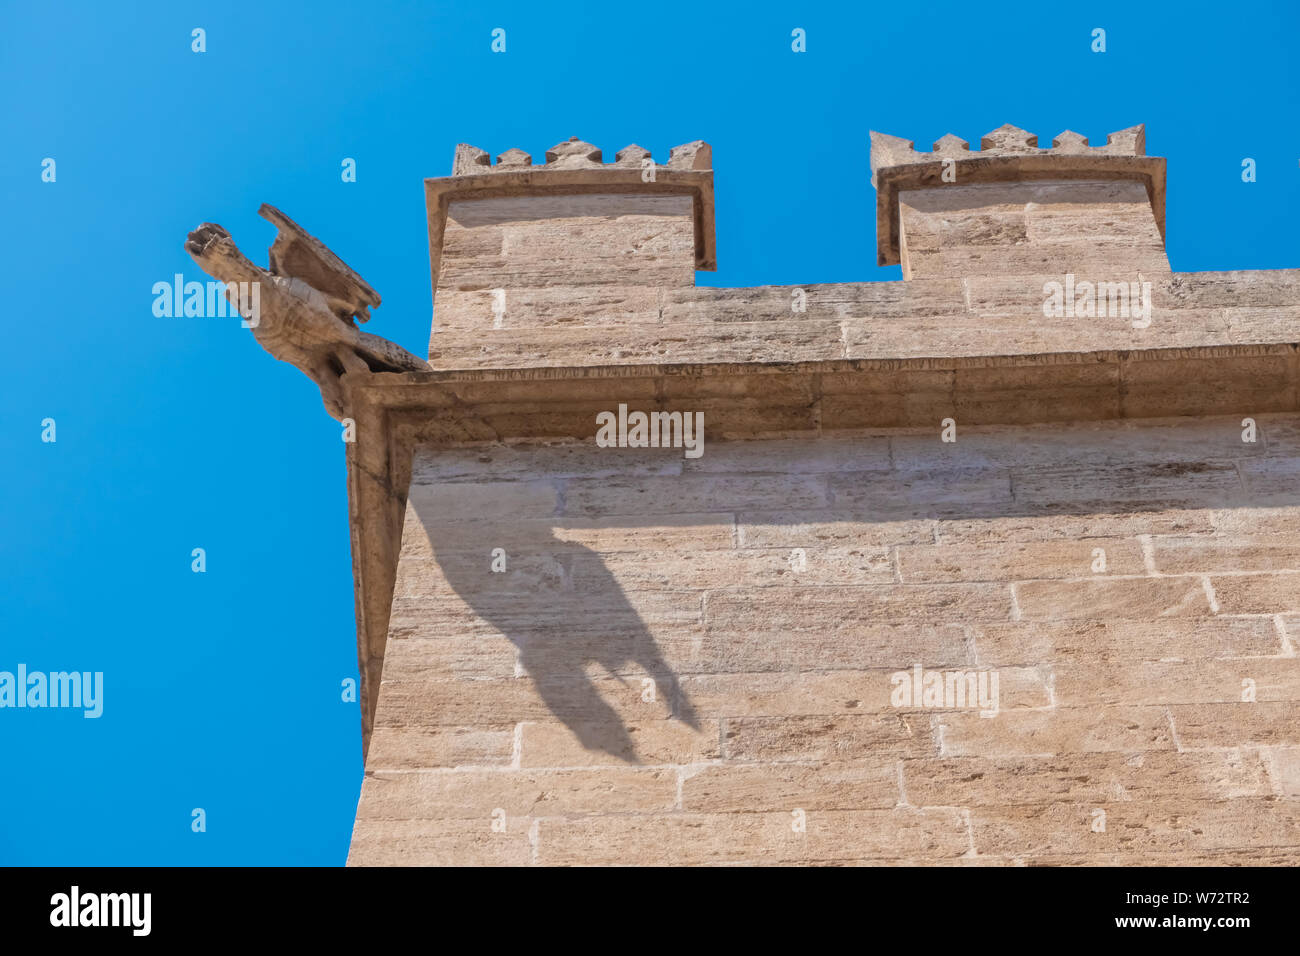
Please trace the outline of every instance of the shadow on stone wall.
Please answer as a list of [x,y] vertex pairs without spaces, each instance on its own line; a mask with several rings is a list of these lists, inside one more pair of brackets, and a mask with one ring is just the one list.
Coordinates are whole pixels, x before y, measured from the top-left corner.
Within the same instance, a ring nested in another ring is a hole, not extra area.
[[[549,711],[575,734],[585,748],[604,752],[630,763],[639,763],[634,739],[622,716],[605,699],[587,671],[593,664],[628,686],[623,692],[629,702],[641,701],[641,676],[628,676],[631,668],[655,680],[655,698],[671,709],[672,717],[697,730],[699,725],[695,711],[651,633],[600,556],[591,549],[553,537],[548,541],[530,541],[527,551],[507,556],[507,573],[493,573],[489,557],[492,540],[510,541],[509,527],[483,523],[483,549],[473,552],[440,549],[436,531],[430,536],[434,559],[446,581],[475,614],[515,644],[521,664]],[[419,514],[422,525],[432,528],[439,516]]]

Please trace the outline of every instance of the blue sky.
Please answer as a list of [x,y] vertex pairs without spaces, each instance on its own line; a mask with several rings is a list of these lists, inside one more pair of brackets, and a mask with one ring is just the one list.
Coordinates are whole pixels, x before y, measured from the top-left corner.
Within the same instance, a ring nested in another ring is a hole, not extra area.
[[[8,3],[0,17],[0,181],[6,213],[0,248],[15,335],[0,383],[0,567],[0,669],[103,671],[104,716],[90,721],[78,711],[0,709],[0,864],[342,864],[362,775],[358,705],[341,701],[340,682],[357,674],[343,446],[314,386],[292,366],[271,360],[235,319],[154,318],[151,287],[177,273],[205,280],[181,247],[188,231],[206,220],[223,224],[262,263],[275,229],[255,215],[262,201],[278,206],[331,246],[384,296],[368,328],[423,355],[431,309],[422,178],[448,174],[457,141],[499,152],[518,145],[535,156],[574,134],[612,153],[635,140],[664,162],[670,146],[701,138],[714,145],[719,272],[699,274],[699,284],[728,286],[899,279],[898,267],[876,268],[868,129],[904,136],[924,148],[948,131],[970,141],[1008,121],[1049,139],[1067,127],[1092,138],[1145,121],[1148,153],[1168,157],[1167,251],[1177,271],[1300,267],[1300,61],[1293,55],[1300,14],[1291,2],[1240,5],[1077,3],[954,3],[735,4],[327,3]],[[807,30],[807,53],[790,52],[793,28]],[[1241,182],[1242,158],[1257,160],[1257,183]],[[192,28],[206,29],[207,53],[191,52]],[[506,54],[491,53],[491,30],[506,29]],[[190,571],[195,547],[207,550],[207,573]],[[41,442],[42,419],[56,419],[57,442]],[[1095,27],[1107,30],[1107,52],[1090,52]],[[343,158],[357,160],[357,182],[341,181]],[[207,832],[191,832],[192,809],[206,810]],[[41,181],[43,158],[56,160],[56,182]]]

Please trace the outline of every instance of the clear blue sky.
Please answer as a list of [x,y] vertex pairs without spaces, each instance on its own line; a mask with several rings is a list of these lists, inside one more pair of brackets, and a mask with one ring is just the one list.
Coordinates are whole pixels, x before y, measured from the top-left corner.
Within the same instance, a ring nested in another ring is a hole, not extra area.
[[[876,268],[868,129],[914,138],[922,149],[948,131],[971,141],[1007,121],[1049,138],[1067,127],[1094,138],[1145,121],[1149,153],[1168,157],[1168,253],[1178,271],[1300,267],[1300,60],[1294,54],[1300,19],[1294,2],[1234,4],[1033,3],[745,4],[328,3],[8,3],[0,17],[0,184],[4,197],[0,256],[13,333],[0,383],[0,669],[104,671],[104,716],[90,721],[73,710],[0,710],[0,864],[342,864],[362,775],[357,705],[340,701],[340,681],[357,675],[343,447],[314,387],[294,367],[273,361],[234,320],[153,317],[151,286],[177,273],[204,280],[181,246],[199,222],[218,221],[261,262],[275,229],[255,215],[261,201],[278,205],[353,265],[384,297],[369,327],[420,354],[427,346],[431,299],[422,178],[449,173],[454,144],[467,141],[495,154],[516,145],[534,154],[574,134],[612,153],[635,140],[664,162],[670,146],[700,138],[714,145],[719,272],[699,274],[701,285],[742,285],[899,279],[898,268]],[[192,28],[207,29],[207,53],[191,53]],[[191,549],[206,548],[207,573],[191,573]],[[790,52],[792,28],[807,30],[807,53]],[[57,443],[41,443],[41,419],[57,420]],[[341,182],[342,158],[357,159],[357,183]],[[1258,161],[1258,182],[1241,182],[1242,158]],[[494,27],[507,30],[507,53],[489,51]],[[1107,30],[1107,53],[1090,52],[1093,28]],[[190,832],[194,807],[206,809],[207,833]],[[43,158],[56,159],[56,183],[41,182]]]

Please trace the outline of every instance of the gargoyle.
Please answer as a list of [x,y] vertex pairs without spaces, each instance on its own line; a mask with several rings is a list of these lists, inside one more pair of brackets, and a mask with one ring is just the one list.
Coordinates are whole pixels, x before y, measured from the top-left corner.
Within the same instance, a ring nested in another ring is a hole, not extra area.
[[319,386],[326,410],[339,421],[347,415],[347,401],[342,376],[355,372],[428,370],[429,364],[394,343],[356,328],[355,320],[368,321],[370,308],[381,304],[377,293],[323,244],[274,207],[263,205],[258,213],[280,229],[269,253],[269,269],[262,269],[244,256],[223,227],[206,222],[190,233],[184,247],[198,265],[213,278],[227,284],[255,282],[259,284],[259,314],[248,322],[257,341],[273,356],[296,366]]

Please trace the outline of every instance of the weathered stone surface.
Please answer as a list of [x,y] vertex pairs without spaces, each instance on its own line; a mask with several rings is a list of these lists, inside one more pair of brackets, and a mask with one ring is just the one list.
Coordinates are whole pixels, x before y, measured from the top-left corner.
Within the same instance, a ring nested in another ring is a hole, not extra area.
[[494,811],[501,809],[510,818],[584,813],[665,812],[675,809],[678,775],[670,770],[616,767],[551,771],[451,771],[377,772],[366,775],[357,820],[463,819],[490,823]]
[[1034,469],[1012,474],[1017,502],[1054,511],[1087,513],[1094,510],[1105,510],[1122,504],[1135,511],[1229,507],[1243,502],[1240,475],[1233,463],[1221,461],[1173,462],[1122,464],[1087,464],[1071,467]]
[[1300,611],[1300,573],[1283,572],[1275,574],[1216,575],[1211,580],[1214,594],[1220,610],[1227,614],[1269,614]]
[[[570,726],[556,722],[524,723],[521,734],[520,757],[522,767],[559,767],[640,764],[644,765],[689,764],[716,759],[720,756],[718,721],[702,720],[695,729],[679,721],[661,720],[645,720],[622,723],[574,723]],[[594,741],[599,749],[591,747]]]
[[615,336],[603,326],[562,326],[554,329],[497,331],[486,327],[473,336],[436,334],[431,342],[430,363],[439,368],[487,368],[544,366],[547,362],[566,359],[573,364],[632,365],[658,361],[707,362],[724,356],[733,361],[758,362],[815,361],[844,357],[840,323],[832,320],[813,320],[790,325],[761,322],[716,323],[706,328],[690,323],[638,323],[629,325]]
[[1295,302],[1300,295],[1300,269],[1284,269],[1241,272],[1206,272],[1148,276],[1153,284],[1153,305],[1160,309],[1230,309],[1252,308],[1275,309],[1286,303]]
[[1124,852],[1051,853],[1023,854],[1014,857],[980,856],[971,859],[971,865],[1072,866],[1143,866],[1176,868],[1199,867],[1236,867],[1289,866],[1295,850],[1284,848],[1254,848],[1249,850],[1178,850],[1168,851],[1152,849]]
[[[1051,578],[1074,578],[1090,575],[1131,575],[1144,573],[1144,559],[1139,541],[1128,539],[1088,538],[1083,540],[1009,543],[993,549],[986,545],[920,545],[902,546],[897,549],[899,574],[903,582],[982,581],[1006,581]],[[1104,559],[1104,568],[1096,570]],[[1099,549],[1104,553],[1100,557],[1095,552]]]
[[559,503],[556,489],[552,482],[543,478],[527,482],[455,483],[428,483],[413,481],[409,491],[411,506],[423,517],[438,520],[451,520],[467,514],[486,513],[501,518],[528,518],[550,516],[556,513]]
[[1104,661],[1165,661],[1267,656],[1283,653],[1276,625],[1269,619],[1212,617],[1173,617],[1161,619],[1093,619],[1037,620],[1003,624],[980,623],[971,628],[978,661],[982,664],[1011,665],[1035,662]]
[[456,341],[489,330],[528,330],[569,328],[586,325],[607,327],[660,322],[664,295],[660,289],[652,286],[629,284],[499,289],[443,290],[438,294],[431,344],[439,349]]
[[456,201],[448,210],[438,290],[507,289],[507,310],[513,289],[567,287],[597,284],[656,286],[692,285],[694,238],[689,197],[599,194],[551,197],[518,197]]
[[352,848],[347,862],[353,866],[400,866],[459,865],[526,866],[533,862],[534,854],[529,835],[530,819],[504,818],[505,831],[495,832],[491,816],[481,820],[447,819],[358,819],[354,825]]
[[850,510],[839,511],[743,511],[737,517],[737,545],[745,547],[872,547],[934,541],[936,522],[928,520],[874,520],[876,516],[866,509]]
[[[726,322],[731,321],[771,321],[796,322],[818,318],[909,318],[961,314],[966,308],[963,284],[958,278],[905,282],[879,282],[760,287],[741,289],[702,287],[666,290],[664,296],[664,321]],[[1035,303],[1036,308],[1041,305],[1041,296]]]
[[[924,434],[901,433],[890,436],[889,445],[894,463],[901,469],[926,470],[955,465],[994,468],[1054,467],[1087,468],[1121,468],[1138,463],[1169,465],[1181,462],[1192,464],[1215,459],[1235,460],[1258,457],[1266,453],[1264,440],[1252,445],[1241,442],[1241,423],[1225,418],[1190,421],[1186,419],[1083,422],[1064,429],[1057,425],[1020,425],[962,429],[957,443],[943,443],[937,429]],[[1258,423],[1261,436],[1270,436],[1277,425],[1274,420],[1263,419]]]
[[774,439],[762,442],[726,442],[711,447],[708,454],[683,462],[683,471],[688,474],[698,472],[736,474],[777,472],[790,475],[872,471],[886,473],[892,468],[891,447],[887,438],[857,438],[849,440],[819,442],[811,444],[805,440],[786,440]]
[[[936,711],[956,709],[950,705],[922,708],[919,704],[908,707],[896,707],[891,698],[897,669],[879,670],[718,674],[685,677],[681,686],[698,712],[721,717],[764,716],[789,716]],[[1051,675],[1045,668],[999,668],[1000,708],[1038,708],[1050,706],[1052,702]]]
[[733,623],[737,612],[731,603],[715,616],[714,612],[715,595],[705,595],[705,611],[714,617],[697,641],[689,669],[698,673],[725,673],[763,671],[846,670],[869,668],[905,669],[916,663],[935,667],[973,664],[965,628],[956,623],[933,623],[923,620],[893,623],[856,619],[841,622],[825,614],[827,607],[816,607],[812,613],[789,614],[785,619],[793,626],[776,625],[755,630]]
[[750,634],[797,630],[843,630],[867,627],[880,622],[947,622],[996,621],[1009,619],[1011,611],[1010,596],[1002,585],[978,583],[841,587],[811,587],[789,588],[770,593],[766,590],[720,591],[710,595],[706,607],[706,624],[711,631],[739,631]]
[[1280,534],[1242,536],[1207,535],[1183,537],[1156,537],[1151,540],[1155,567],[1163,574],[1300,570],[1300,539]]
[[847,473],[831,476],[828,483],[836,507],[860,509],[864,513],[892,519],[953,517],[968,514],[972,508],[986,513],[1005,514],[1015,511],[1010,473],[1004,470],[976,468],[948,468],[934,471],[895,471],[884,477],[869,473]]
[[1165,709],[1159,707],[1086,707],[1003,711],[993,717],[985,717],[973,712],[947,713],[934,717],[944,756],[1009,755],[1036,755],[1075,752],[1128,752],[1176,749]]
[[[571,677],[547,673],[538,678],[513,676],[503,679],[443,680],[402,680],[384,678],[384,723],[405,728],[435,728],[441,726],[470,726],[505,719],[513,721],[544,721],[558,714],[570,721],[592,723],[616,718],[625,722],[631,720],[667,719],[672,715],[674,696],[671,686],[652,701],[641,700],[641,683],[613,677]],[[430,700],[439,702],[436,711],[429,707]]]
[[[688,548],[693,550],[728,549],[734,546],[734,516],[726,513],[587,518],[575,516],[544,518],[516,518],[509,523],[509,554],[523,552],[571,553],[589,550],[601,553],[655,549]],[[485,550],[482,523],[472,519],[452,520],[433,520],[417,525],[403,541],[403,553],[430,555],[432,545],[441,553],[469,552],[482,556],[490,556],[490,549]]]
[[486,678],[514,678],[518,662],[516,647],[503,637],[485,639],[471,634],[446,634],[435,637],[425,636],[418,617],[404,619],[399,616],[391,621],[388,641],[383,662],[383,677],[391,681],[435,681],[450,677],[471,679]]
[[386,726],[381,709],[372,734],[367,759],[368,768],[376,769],[415,769],[474,766],[504,766],[512,761],[514,727],[507,725],[490,725],[486,727],[420,729],[414,730],[401,726]]
[[679,478],[615,479],[610,480],[576,479],[567,484],[564,502],[564,515],[589,516],[659,514],[694,512],[716,508],[732,510],[773,509],[786,506],[821,508],[827,505],[825,478],[816,475],[690,474]]
[[809,764],[716,765],[704,767],[684,777],[682,784],[682,809],[688,812],[720,812],[743,813],[787,811],[795,807],[812,810],[861,809],[889,809],[899,804],[899,783],[898,760],[891,755],[829,765]]
[[902,763],[903,788],[908,802],[917,806],[1008,806],[1061,802],[1105,804],[1112,801],[1153,801],[1165,799],[1219,800],[1271,795],[1271,785],[1265,766],[1256,753],[1246,750],[1188,753],[1146,750],[1132,753],[1112,752],[1077,752],[1040,756],[982,756],[909,759]]
[[1300,699],[1300,659],[1287,657],[1225,660],[1203,660],[1187,662],[1127,662],[1115,664],[1070,664],[1053,668],[1055,697],[1061,706],[1079,706],[1089,704],[1180,704],[1241,702],[1245,681],[1250,680],[1258,701],[1288,701]]
[[[411,814],[452,832],[501,808],[537,863],[612,861],[629,853],[672,862],[917,863],[1224,862],[1254,846],[1250,829],[1235,843],[1225,835],[1251,804],[1293,789],[1300,673],[1286,639],[1288,534],[1300,506],[1252,507],[1252,492],[1217,476],[1298,453],[1287,418],[1261,417],[1262,444],[1241,443],[1239,417],[965,430],[949,445],[932,432],[708,443],[700,460],[573,442],[422,449],[416,457],[398,570],[387,667],[382,681],[361,820]],[[845,826],[843,843],[781,844],[795,808],[805,811],[810,833],[825,815],[897,814],[899,807],[958,814],[952,853],[880,842],[873,827]],[[997,671],[1000,690],[996,717],[957,704],[895,706],[893,677],[918,665],[934,671]],[[1119,806],[1158,836],[1134,843],[1087,843],[1091,810]],[[413,838],[426,860],[494,861],[508,846],[449,836]],[[373,862],[413,858],[364,828]],[[490,571],[493,541],[507,552],[507,571]],[[1256,824],[1264,835],[1287,832],[1281,818]],[[1106,550],[1107,570],[1093,572],[1094,548]],[[1241,701],[1244,678],[1252,679],[1257,703]],[[1293,858],[1286,848],[1270,847],[1275,863]],[[1251,617],[1227,616],[1237,601]]]
[[[1037,274],[1054,271],[1063,284],[1066,272],[1103,282],[1126,281],[1134,270],[1165,273],[1170,269],[1144,184],[1132,181],[1106,182],[1051,182],[1016,184],[952,184],[943,189],[913,190],[899,192],[904,278],[911,279],[994,274],[999,271]],[[1115,275],[1114,264],[1125,261],[1125,274]]]
[[1033,514],[936,521],[935,533],[938,543],[964,546],[983,545],[996,547],[1023,542],[1090,542],[1090,546],[1105,546],[1108,539],[1136,537],[1142,535],[1208,533],[1214,530],[1216,513],[1208,509],[1143,510],[1126,513]]
[[1017,604],[1024,619],[1102,619],[1111,618],[1134,619],[1195,617],[1212,613],[1202,580],[1194,577],[1132,578],[1079,580],[1066,582],[1048,581],[1029,581],[1017,585]]
[[[974,808],[970,814],[976,848],[1014,855],[1091,854],[1124,851],[1152,854],[1257,847],[1264,849],[1278,847],[1300,848],[1300,806],[1262,798],[1244,798],[1223,802],[1176,799],[1154,805],[1143,802],[1109,802],[1102,805],[1067,803],[1001,808]],[[1099,833],[1093,826],[1097,808],[1106,812],[1105,830]]]
[[961,815],[953,810],[890,810],[820,811],[807,814],[806,832],[792,832],[791,812],[718,814],[691,813],[672,816],[613,816],[573,820],[544,820],[538,834],[538,862],[543,865],[643,865],[653,860],[671,859],[683,864],[830,862],[893,856],[903,847],[909,858],[937,861],[958,858],[969,849],[967,830]]
[[726,759],[744,762],[816,761],[820,764],[831,764],[890,754],[918,756],[937,754],[929,714],[886,713],[872,715],[844,716],[747,717],[724,720],[722,724],[723,752]]
[[1293,699],[1286,701],[1263,701],[1256,703],[1219,703],[1170,706],[1169,711],[1181,747],[1185,749],[1217,748],[1243,746],[1294,746],[1300,743],[1300,703]]
[[1300,747],[1274,747],[1264,749],[1260,752],[1275,793],[1286,798],[1294,799],[1300,796]]
[[894,563],[887,549],[864,549],[804,549],[802,554],[793,557],[788,549],[739,549],[726,552],[703,551],[699,554],[652,550],[603,556],[589,555],[575,559],[571,571],[574,587],[581,588],[598,574],[613,573],[627,591],[661,588],[672,582],[676,587],[690,589],[719,589],[743,579],[750,587],[804,587],[893,583],[895,574]]

